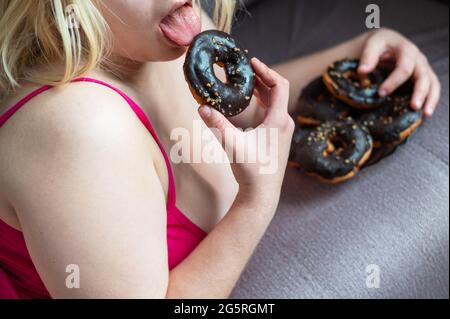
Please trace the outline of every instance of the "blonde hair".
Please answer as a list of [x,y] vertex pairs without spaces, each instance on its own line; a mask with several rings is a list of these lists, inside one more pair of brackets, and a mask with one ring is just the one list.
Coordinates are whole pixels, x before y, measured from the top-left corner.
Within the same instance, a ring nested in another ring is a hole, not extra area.
[[[110,31],[106,22],[99,10],[100,0],[0,0],[0,98],[20,87],[19,82],[25,80],[37,83],[56,85],[67,83],[93,69],[102,65],[105,61],[110,51]],[[217,27],[225,31],[230,32],[235,5],[235,0],[215,0],[214,17]],[[34,70],[36,66],[50,67],[54,64],[64,64],[64,74],[56,78],[47,78],[40,74],[35,74]],[[70,20],[71,14],[75,14],[77,18],[76,22]],[[194,0],[196,4],[200,9],[200,0]],[[75,27],[71,23],[79,24]]]

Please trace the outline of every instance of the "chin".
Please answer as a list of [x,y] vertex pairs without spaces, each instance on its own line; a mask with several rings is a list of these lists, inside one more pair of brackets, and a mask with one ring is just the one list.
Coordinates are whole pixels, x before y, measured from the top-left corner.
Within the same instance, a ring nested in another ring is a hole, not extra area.
[[172,47],[165,52],[164,56],[162,59],[162,61],[170,61],[175,60],[179,58],[184,55],[187,51],[187,47]]
[[175,60],[179,58],[184,55],[188,51],[188,47],[183,46],[179,46],[171,42],[166,39],[160,34],[157,41],[153,43],[158,43],[147,50],[148,55],[146,60],[150,62],[151,61],[158,62],[156,61],[165,62]]
[[154,48],[146,50],[146,52],[142,52],[141,54],[130,57],[130,54],[123,55],[133,60],[141,62],[167,62],[171,61],[176,60],[181,57],[187,52],[188,48],[186,47],[165,46],[163,47],[159,47],[157,51],[154,50]]

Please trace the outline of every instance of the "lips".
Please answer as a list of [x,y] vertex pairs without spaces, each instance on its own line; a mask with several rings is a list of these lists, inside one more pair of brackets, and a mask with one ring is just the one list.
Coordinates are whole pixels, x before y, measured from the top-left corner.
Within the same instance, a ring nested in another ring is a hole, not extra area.
[[189,46],[193,39],[197,35],[201,32],[201,23],[199,18],[190,3],[185,3],[185,4],[177,8],[173,11],[161,21],[160,26],[162,32],[167,39],[178,46]]

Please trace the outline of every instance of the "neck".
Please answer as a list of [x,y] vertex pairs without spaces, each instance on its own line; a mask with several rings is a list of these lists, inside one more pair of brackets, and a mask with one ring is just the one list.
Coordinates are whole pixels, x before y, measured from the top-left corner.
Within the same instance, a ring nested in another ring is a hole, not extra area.
[[145,75],[146,66],[146,62],[133,61],[119,56],[112,56],[108,61],[106,68],[107,72],[112,74],[114,76],[119,80],[125,82],[131,86],[136,86],[141,80]]

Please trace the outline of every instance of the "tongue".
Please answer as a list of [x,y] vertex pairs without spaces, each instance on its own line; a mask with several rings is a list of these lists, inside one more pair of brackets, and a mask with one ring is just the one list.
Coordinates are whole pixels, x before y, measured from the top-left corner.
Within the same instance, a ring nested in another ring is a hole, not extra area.
[[201,25],[200,21],[198,17],[191,6],[185,5],[174,12],[170,15],[165,18],[160,24],[161,29],[165,36],[170,40],[176,44],[180,46],[189,46],[195,36],[201,32]]

